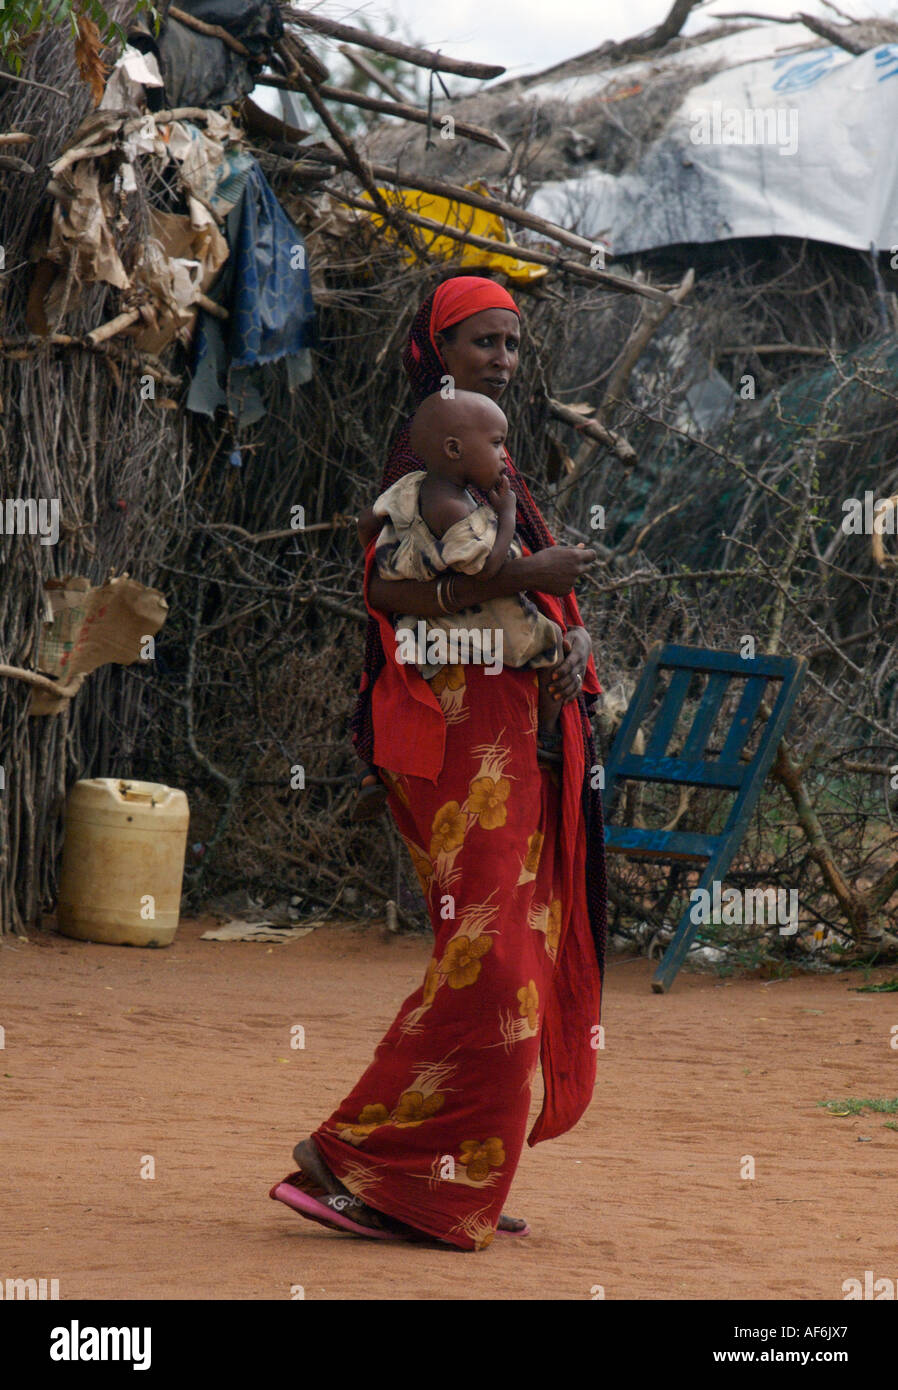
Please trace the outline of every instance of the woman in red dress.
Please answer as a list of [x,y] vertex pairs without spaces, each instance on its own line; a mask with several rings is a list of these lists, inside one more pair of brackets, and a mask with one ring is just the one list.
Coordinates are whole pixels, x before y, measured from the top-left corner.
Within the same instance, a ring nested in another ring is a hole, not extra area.
[[[382,581],[373,567],[373,542],[366,553],[365,595],[370,614],[365,667],[352,729],[359,756],[382,771],[390,811],[408,848],[429,909],[435,940],[423,982],[403,1004],[365,1073],[335,1111],[293,1153],[301,1170],[275,1186],[270,1194],[314,1221],[374,1238],[434,1238],[465,1249],[483,1249],[496,1233],[527,1234],[527,1224],[501,1212],[526,1138],[531,1145],[571,1129],[589,1105],[594,1085],[606,924],[604,834],[589,711],[600,689],[571,586],[595,554],[580,547],[556,547],[524,482],[508,459],[508,475],[517,499],[517,533],[526,550],[489,581],[459,574],[452,589],[458,606],[524,591],[565,631],[566,656],[554,675],[561,711],[562,757],[557,769],[537,761],[537,682],[534,672],[507,667],[492,676],[481,665],[445,666],[427,683],[411,665],[397,662],[388,611],[437,616],[436,582]],[[520,313],[507,291],[486,278],[466,276],[446,280],[420,305],[402,359],[418,402],[447,383],[499,399],[518,364]],[[379,491],[422,464],[409,447],[407,423],[396,438]],[[545,1087],[541,1113],[527,1135],[532,1081],[540,1063]]]

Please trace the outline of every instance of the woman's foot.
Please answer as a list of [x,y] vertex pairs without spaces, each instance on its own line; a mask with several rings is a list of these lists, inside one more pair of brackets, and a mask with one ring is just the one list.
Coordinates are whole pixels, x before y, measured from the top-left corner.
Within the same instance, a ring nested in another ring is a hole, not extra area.
[[[352,1196],[346,1187],[338,1181],[324,1162],[314,1140],[308,1139],[299,1142],[292,1152],[297,1166],[308,1179],[327,1194]],[[390,1220],[389,1225],[381,1214],[367,1207],[354,1207],[351,1218],[361,1225],[367,1225],[379,1229],[403,1229],[400,1223]],[[513,1234],[524,1234],[529,1232],[526,1221],[501,1214],[497,1230]]]
[[[341,1183],[336,1179],[324,1162],[312,1138],[298,1142],[293,1151],[293,1157],[304,1176],[324,1192],[329,1195],[352,1198],[353,1194]],[[383,1229],[384,1223],[380,1215],[366,1206],[353,1208],[353,1220],[359,1224],[379,1229]]]
[[333,1174],[324,1161],[312,1138],[298,1142],[293,1151],[293,1156],[304,1177],[330,1197],[344,1198],[352,1204],[351,1218],[358,1225],[412,1239],[430,1239],[424,1234],[385,1214],[377,1211],[360,1202]]

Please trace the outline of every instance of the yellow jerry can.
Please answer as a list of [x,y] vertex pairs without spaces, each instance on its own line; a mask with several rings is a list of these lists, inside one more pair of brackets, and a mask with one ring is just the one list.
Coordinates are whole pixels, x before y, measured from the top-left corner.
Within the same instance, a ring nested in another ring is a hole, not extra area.
[[68,796],[57,915],[59,931],[68,936],[100,943],[158,947],[171,945],[178,925],[189,816],[186,794],[161,784],[108,778],[96,778],[77,781]]

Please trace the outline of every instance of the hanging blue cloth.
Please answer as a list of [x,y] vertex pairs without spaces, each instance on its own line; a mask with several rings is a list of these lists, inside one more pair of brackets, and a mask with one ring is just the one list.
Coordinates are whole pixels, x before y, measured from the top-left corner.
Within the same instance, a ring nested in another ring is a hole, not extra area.
[[314,339],[314,305],[303,237],[285,214],[256,161],[240,156],[233,169],[225,168],[218,192],[224,195],[233,185],[235,204],[224,222],[230,253],[210,296],[228,309],[228,320],[223,322],[201,310],[197,327],[192,381],[186,408],[212,416],[219,406],[225,406],[243,426],[254,422],[266,413],[261,391],[261,367],[283,358],[291,388],[310,379],[312,372],[311,346]]
[[242,203],[242,215],[233,254],[235,261],[235,275],[231,302],[228,344],[232,368],[270,362],[297,353],[308,344],[314,309],[303,238],[287,217],[256,162],[250,172]]

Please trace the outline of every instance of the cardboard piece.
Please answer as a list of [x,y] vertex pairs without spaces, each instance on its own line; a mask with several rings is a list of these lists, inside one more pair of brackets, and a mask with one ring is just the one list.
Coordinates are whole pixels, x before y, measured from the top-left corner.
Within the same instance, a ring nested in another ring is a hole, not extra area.
[[[48,580],[45,585],[48,613],[39,638],[36,667],[41,674],[58,679],[61,686],[79,685],[84,676],[102,665],[112,663],[128,665],[141,658],[141,647],[163,626],[169,607],[162,593],[123,575],[95,589],[85,577],[74,576],[59,580]],[[33,716],[58,713],[67,707],[68,698],[36,687],[32,690],[29,714]]]

